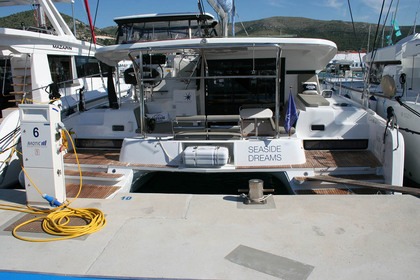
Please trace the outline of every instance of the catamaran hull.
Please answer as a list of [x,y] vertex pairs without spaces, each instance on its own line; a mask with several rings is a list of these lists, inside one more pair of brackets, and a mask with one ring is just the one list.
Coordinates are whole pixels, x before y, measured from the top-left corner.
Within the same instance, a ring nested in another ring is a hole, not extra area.
[[18,153],[15,151],[19,150],[20,138],[20,132],[19,128],[20,124],[19,115],[19,110],[14,110],[0,123],[0,135],[1,143],[0,150],[1,148],[0,157],[0,188],[7,188],[14,187],[18,186],[19,182],[18,181],[19,173],[21,170],[21,160]]

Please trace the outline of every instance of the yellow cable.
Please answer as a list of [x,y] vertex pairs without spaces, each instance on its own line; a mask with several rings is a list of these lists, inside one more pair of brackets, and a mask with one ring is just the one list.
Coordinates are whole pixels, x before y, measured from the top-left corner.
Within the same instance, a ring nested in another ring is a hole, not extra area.
[[[36,242],[46,242],[70,239],[93,233],[102,229],[106,224],[106,220],[104,214],[99,209],[93,208],[71,208],[68,207],[64,208],[50,209],[51,212],[46,215],[34,218],[17,225],[12,232],[13,236],[23,241]],[[20,228],[24,226],[37,221],[42,222],[42,228],[45,233],[59,237],[47,238],[30,238],[19,235],[17,233]],[[69,225],[72,218],[82,219],[87,224],[83,225]],[[37,214],[40,212],[36,212],[33,214]]]
[[71,144],[73,148],[76,161],[77,167],[78,165],[79,177],[79,188],[78,192],[74,198],[68,204],[68,205],[74,201],[76,199],[77,199],[81,192],[82,188],[82,172],[81,167],[76,149],[76,147],[69,131],[65,129],[64,130],[65,132],[69,138]]
[[[106,220],[104,215],[99,209],[93,208],[70,208],[69,205],[80,195],[82,188],[82,172],[75,146],[72,138],[69,132],[65,129],[63,129],[68,136],[73,147],[80,178],[79,191],[73,200],[64,202],[59,207],[51,209],[41,209],[32,207],[28,204],[26,208],[19,206],[0,204],[0,209],[9,210],[41,215],[40,217],[36,217],[20,224],[15,227],[12,232],[13,236],[23,241],[36,242],[46,242],[70,239],[93,233],[102,229],[106,224]],[[30,238],[21,236],[17,233],[20,228],[31,223],[41,221],[42,223],[42,229],[48,234],[59,237],[47,238]],[[41,191],[31,179],[22,166],[22,170],[40,195],[42,195]],[[77,218],[80,222],[80,219],[84,221],[85,225],[71,225],[71,219]]]

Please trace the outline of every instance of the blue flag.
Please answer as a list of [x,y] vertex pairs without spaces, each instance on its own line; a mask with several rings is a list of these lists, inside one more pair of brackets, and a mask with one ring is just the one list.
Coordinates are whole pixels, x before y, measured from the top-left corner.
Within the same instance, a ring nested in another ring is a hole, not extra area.
[[298,114],[292,93],[290,89],[288,105],[285,117],[285,122],[284,127],[286,131],[286,132],[290,134],[290,131],[292,127],[296,122],[298,118]]

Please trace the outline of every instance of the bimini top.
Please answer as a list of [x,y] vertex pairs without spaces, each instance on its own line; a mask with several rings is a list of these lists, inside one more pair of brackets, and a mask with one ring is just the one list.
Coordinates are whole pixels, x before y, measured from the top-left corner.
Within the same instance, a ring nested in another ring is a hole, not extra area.
[[215,20],[214,16],[208,13],[201,14],[192,12],[190,13],[165,13],[147,14],[127,16],[114,18],[114,21],[119,25],[121,24],[134,23],[161,22],[179,21],[196,20],[202,20],[213,21]]
[[293,71],[320,70],[324,68],[337,52],[337,48],[336,44],[330,41],[322,39],[298,38],[261,38],[239,37],[233,37],[231,38],[202,38],[179,40],[168,40],[162,41],[140,42],[129,44],[121,44],[109,46],[105,46],[98,49],[95,56],[100,60],[108,64],[113,66],[117,65],[119,61],[128,59],[130,57],[136,57],[141,54],[184,53],[201,55],[203,53],[213,57],[220,56],[227,59],[232,58],[255,57],[264,58],[275,57],[277,52],[281,49],[281,58],[287,58],[287,69]]
[[160,14],[151,14],[120,17],[113,19],[118,24],[117,43],[124,44],[139,42],[156,41],[169,40],[211,37],[217,36],[217,33],[215,29],[217,22],[212,15],[208,14],[186,13],[164,13]]

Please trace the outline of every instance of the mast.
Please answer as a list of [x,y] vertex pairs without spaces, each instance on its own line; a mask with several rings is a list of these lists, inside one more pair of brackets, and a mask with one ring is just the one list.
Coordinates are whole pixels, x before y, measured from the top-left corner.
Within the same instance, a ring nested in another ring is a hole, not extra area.
[[53,5],[51,1],[43,0],[38,0],[36,1],[42,9],[42,14],[45,14],[48,18],[58,36],[65,36],[65,35],[74,37],[74,35],[70,29],[67,24],[61,16],[59,12],[55,6]]
[[417,7],[415,16],[413,26],[413,35],[416,34],[416,23],[418,12],[420,5],[420,0],[419,0],[418,5]]
[[73,32],[76,37],[76,33],[77,35],[76,30],[77,32],[76,28],[75,14],[74,7],[74,2],[72,2],[72,11],[73,27]]
[[46,19],[44,9],[40,4],[34,4],[34,7],[36,7],[37,19],[37,27],[44,28],[46,27]]
[[88,17],[90,29],[92,37],[93,43],[96,44],[96,36],[94,30],[94,28],[91,16],[90,9],[89,5],[88,0],[84,0],[85,7]]

